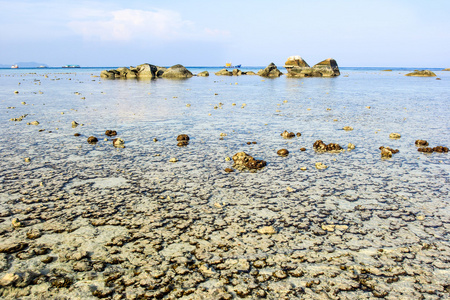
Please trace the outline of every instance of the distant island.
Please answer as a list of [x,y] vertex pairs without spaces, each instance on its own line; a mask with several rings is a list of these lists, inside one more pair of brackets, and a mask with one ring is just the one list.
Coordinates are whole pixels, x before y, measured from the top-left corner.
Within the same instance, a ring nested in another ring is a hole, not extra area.
[[42,67],[46,68],[49,66],[47,65],[42,63],[32,62],[15,62],[17,63],[7,64],[0,64],[0,68],[11,68],[11,66],[16,65],[19,67],[17,68],[37,68]]

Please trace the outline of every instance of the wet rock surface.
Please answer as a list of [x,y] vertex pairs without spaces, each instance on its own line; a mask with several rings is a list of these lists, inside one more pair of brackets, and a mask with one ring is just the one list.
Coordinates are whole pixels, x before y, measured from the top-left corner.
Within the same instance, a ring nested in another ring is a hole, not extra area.
[[[242,77],[238,80],[252,80],[249,96],[264,87],[267,98],[260,94],[244,101],[249,105],[241,110],[239,100],[243,94],[233,94],[234,82],[211,84],[199,92],[200,86],[186,86],[187,81],[162,80],[157,82],[94,80],[87,74],[62,82],[47,78],[43,85],[55,84],[67,97],[38,98],[47,95],[31,94],[36,75],[24,76],[20,94],[2,97],[8,107],[24,100],[35,105],[24,106],[12,116],[30,114],[40,121],[39,127],[9,121],[10,115],[2,119],[0,186],[0,298],[5,299],[256,299],[445,299],[449,297],[450,276],[448,155],[444,153],[418,154],[414,140],[426,137],[431,149],[445,144],[448,136],[446,118],[437,117],[421,105],[413,106],[414,114],[380,98],[378,102],[356,105],[342,104],[347,98],[339,94],[355,84],[332,89],[333,96],[314,97],[318,92],[327,91],[329,83],[321,85],[302,98],[312,98],[310,102],[293,103],[298,94],[298,85],[282,95],[290,100],[281,106],[280,113],[270,100],[280,96],[280,86],[272,86],[276,80]],[[327,153],[312,151],[311,145],[320,138],[342,145],[357,144],[354,150]],[[126,142],[126,148],[113,148],[111,138],[103,135],[106,128],[114,128]],[[380,160],[379,144],[401,150],[392,159]],[[300,138],[284,139],[279,135],[285,128],[298,129],[302,119]],[[189,133],[191,145],[179,149],[174,137],[183,132]],[[230,157],[243,151],[237,171],[227,173],[234,161]],[[90,135],[102,136],[94,147],[85,142]],[[89,102],[73,98],[75,89],[89,98]],[[287,157],[279,158],[276,151],[282,148],[292,150]],[[390,140],[390,130],[402,132],[402,139]],[[73,119],[86,124],[75,129],[70,126]],[[340,128],[351,123],[356,129],[348,133]],[[445,107],[426,98],[430,106]],[[251,169],[263,164],[258,158],[268,161],[263,168]],[[376,99],[382,85],[370,95]],[[212,78],[191,78],[203,83]],[[315,169],[318,162],[328,168]],[[36,108],[46,102],[43,112]],[[213,109],[220,100],[222,109]],[[78,131],[84,138],[73,137]],[[422,124],[428,125],[419,133]]]

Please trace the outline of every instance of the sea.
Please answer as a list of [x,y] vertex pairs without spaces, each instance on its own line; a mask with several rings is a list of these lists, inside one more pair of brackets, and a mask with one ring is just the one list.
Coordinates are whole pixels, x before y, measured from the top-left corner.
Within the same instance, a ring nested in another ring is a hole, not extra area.
[[[400,212],[400,216],[413,216],[414,222],[401,225],[400,234],[386,238],[357,236],[357,249],[406,247],[412,244],[439,243],[448,251],[450,212],[450,153],[421,153],[415,144],[416,140],[427,140],[429,147],[450,146],[450,72],[431,68],[437,77],[409,77],[405,75],[416,68],[396,68],[342,67],[340,76],[332,78],[265,78],[258,76],[217,76],[213,74],[224,67],[187,67],[194,74],[207,70],[211,76],[176,80],[159,78],[151,80],[100,79],[100,71],[116,67],[68,69],[57,68],[0,70],[0,211],[6,216],[14,217],[14,209],[23,209],[16,217],[20,219],[29,204],[19,201],[25,197],[51,197],[100,199],[112,189],[115,196],[136,198],[136,187],[156,191],[163,199],[182,199],[188,207],[191,197],[207,216],[218,209],[227,209],[228,214],[245,217],[244,226],[271,226],[280,233],[291,228],[286,223],[289,215],[307,217],[309,213],[329,224],[356,224],[369,232],[388,230],[393,227],[392,219],[377,216],[378,212]],[[258,171],[241,171],[233,167],[232,156],[242,151],[268,164]],[[316,140],[339,144],[344,150],[338,153],[319,153],[312,148]],[[112,138],[105,135],[105,130],[115,130],[124,143],[124,148],[113,147]],[[380,146],[400,150],[389,158],[381,158]],[[185,133],[190,137],[188,146],[177,147],[177,137]],[[287,140],[280,136],[285,130],[297,135]],[[288,149],[289,155],[282,157],[276,154],[279,149]],[[372,217],[361,218],[361,211],[373,211]],[[264,67],[242,67],[242,71],[257,71]],[[95,145],[86,141],[91,135],[99,139]],[[281,247],[273,253],[286,253],[293,250]],[[81,212],[71,208],[76,217],[81,218]],[[390,133],[398,133],[400,138],[390,138]],[[325,165],[325,169],[315,168],[319,162]],[[348,125],[354,130],[342,130]],[[228,167],[235,172],[224,172]]]

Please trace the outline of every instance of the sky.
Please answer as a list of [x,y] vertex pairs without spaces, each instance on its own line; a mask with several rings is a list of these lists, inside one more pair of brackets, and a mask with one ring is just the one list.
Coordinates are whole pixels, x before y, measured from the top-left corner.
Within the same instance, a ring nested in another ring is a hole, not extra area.
[[9,64],[32,61],[57,67],[68,64],[77,64],[84,67],[131,66],[147,63],[163,66],[169,66],[180,63],[186,66],[221,66],[228,62],[245,66],[266,66],[272,62],[281,67],[290,55],[299,55],[311,65],[331,57],[344,67],[389,67],[450,68],[450,0],[419,1],[413,0],[307,0],[279,0],[275,1],[233,0],[222,1],[210,0],[89,0],[0,0],[0,64]]

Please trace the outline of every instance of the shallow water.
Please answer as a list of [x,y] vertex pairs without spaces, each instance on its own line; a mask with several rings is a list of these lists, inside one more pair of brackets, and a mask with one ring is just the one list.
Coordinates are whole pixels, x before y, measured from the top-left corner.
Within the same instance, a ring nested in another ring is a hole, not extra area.
[[[27,200],[57,198],[87,203],[60,206],[64,216],[73,216],[73,229],[85,227],[83,211],[98,212],[97,217],[110,217],[121,212],[121,207],[110,211],[101,203],[133,203],[128,209],[136,216],[153,211],[171,210],[146,197],[151,190],[161,199],[171,199],[200,211],[187,213],[201,218],[238,218],[233,221],[246,230],[270,225],[276,228],[278,239],[270,251],[251,250],[222,253],[222,257],[252,259],[262,256],[290,253],[300,250],[314,252],[316,244],[351,252],[356,260],[367,261],[376,250],[437,243],[444,249],[443,263],[448,263],[449,203],[449,153],[421,154],[414,143],[417,138],[427,140],[431,146],[450,146],[450,72],[434,71],[442,79],[406,77],[407,71],[382,72],[374,69],[343,69],[340,77],[294,79],[283,77],[272,79],[257,76],[221,77],[212,74],[220,68],[190,68],[195,73],[208,69],[211,75],[183,80],[105,80],[98,77],[100,69],[82,69],[71,73],[57,70],[0,70],[0,150],[2,154],[0,177],[0,207],[4,221],[0,225],[6,237],[20,239],[21,235],[8,229],[14,217],[30,221]],[[241,151],[267,161],[267,166],[255,173],[243,172],[225,173],[223,169],[232,167],[232,162],[224,160]],[[347,224],[370,233],[347,232],[345,241],[333,241],[331,232],[324,238],[311,233],[312,228],[325,224]],[[345,150],[348,143],[356,144],[356,149],[336,154],[315,152],[311,145],[319,139],[327,143],[339,143]],[[180,249],[188,247],[173,237],[173,244],[168,236],[160,255],[171,256]],[[103,132],[108,129],[116,130],[125,143],[125,149],[114,148]],[[228,230],[246,246],[256,242],[228,223]],[[380,145],[401,150],[390,159],[380,159]],[[190,140],[188,147],[176,147],[178,134],[189,134]],[[302,133],[300,137],[285,140],[279,135],[285,130]],[[437,269],[435,274],[448,286],[450,280],[448,271]],[[13,264],[2,269],[2,275],[21,268]],[[283,147],[289,150],[289,157],[279,157],[276,152]],[[95,146],[85,141],[92,135],[100,140]],[[316,170],[316,161],[328,165],[327,170]],[[388,138],[391,132],[401,133],[401,138],[396,140]],[[291,277],[291,285],[305,287],[305,281],[297,282]],[[314,274],[314,265],[309,265],[304,272]],[[84,125],[72,129],[72,120]],[[26,114],[21,122],[9,120]],[[353,131],[342,131],[343,126],[353,126]],[[215,280],[202,283],[209,289]],[[398,289],[392,288],[391,295],[398,295]],[[173,157],[179,159],[175,164],[168,161]],[[311,224],[304,228],[297,222]],[[39,125],[26,125],[37,120]],[[46,243],[44,234],[39,241]]]

